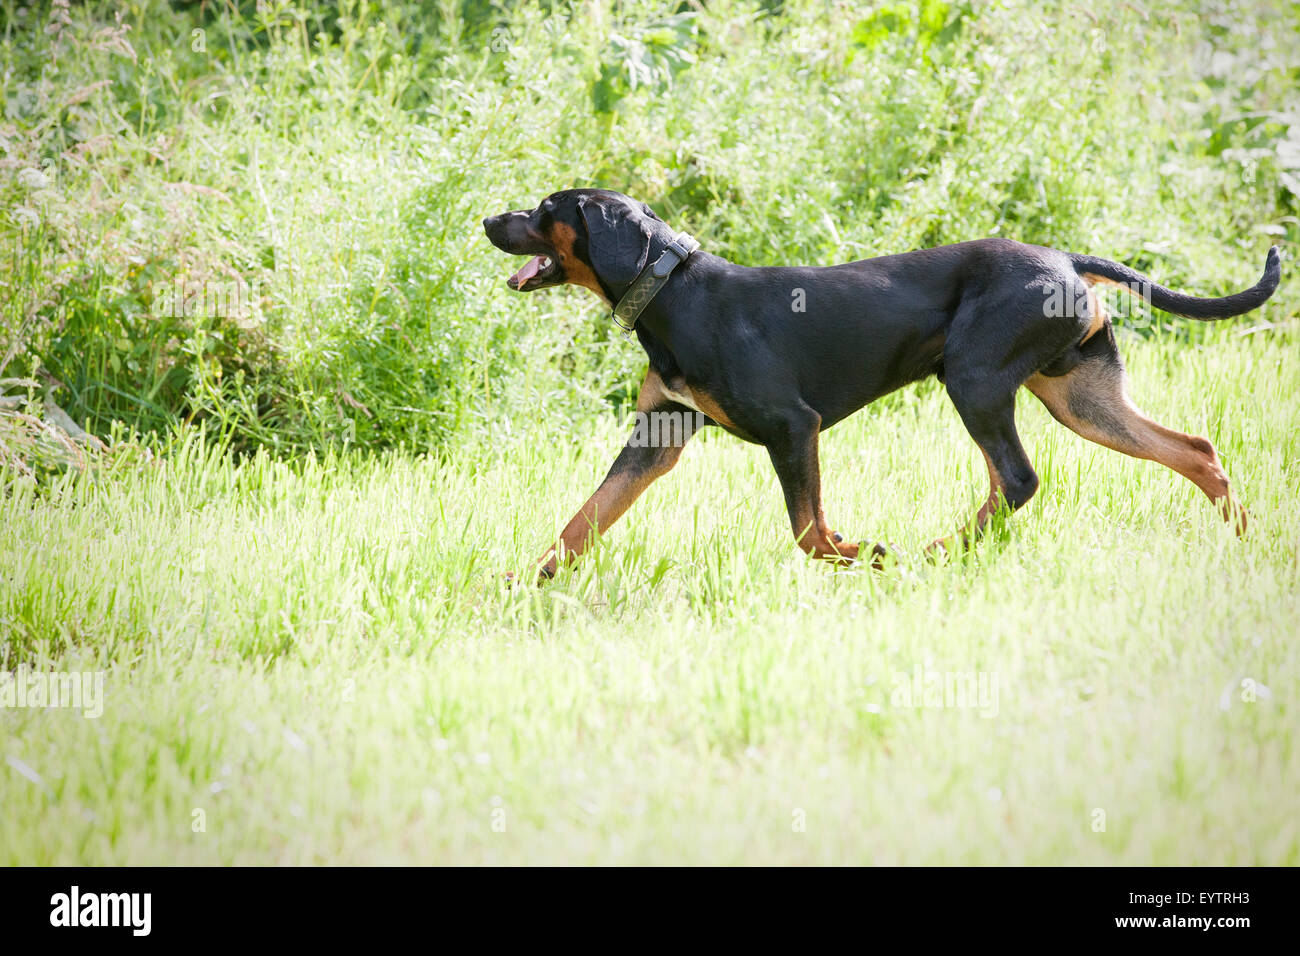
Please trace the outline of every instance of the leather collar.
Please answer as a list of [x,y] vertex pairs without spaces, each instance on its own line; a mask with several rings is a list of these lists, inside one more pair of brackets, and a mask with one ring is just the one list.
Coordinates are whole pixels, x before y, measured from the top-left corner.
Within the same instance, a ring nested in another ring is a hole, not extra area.
[[615,323],[627,333],[632,332],[640,315],[667,282],[675,269],[700,247],[700,242],[683,231],[675,236],[656,260],[646,266],[628,288],[613,309],[612,316]]

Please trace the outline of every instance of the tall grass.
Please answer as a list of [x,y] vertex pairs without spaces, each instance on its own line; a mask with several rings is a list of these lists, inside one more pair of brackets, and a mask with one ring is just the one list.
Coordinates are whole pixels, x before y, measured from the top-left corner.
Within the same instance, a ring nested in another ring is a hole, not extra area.
[[[0,499],[0,617],[8,668],[105,671],[102,717],[63,708],[0,708],[0,863],[313,863],[636,862],[1296,864],[1300,584],[1296,339],[1219,334],[1202,349],[1163,335],[1126,346],[1137,401],[1158,420],[1211,436],[1254,523],[1239,541],[1192,485],[1164,468],[1098,448],[1059,427],[1027,393],[1017,409],[1026,446],[1044,481],[1038,496],[967,560],[934,567],[919,558],[922,545],[975,511],[987,488],[983,463],[940,388],[909,389],[894,409],[859,414],[823,436],[828,512],[841,529],[894,542],[903,562],[887,574],[828,571],[794,549],[766,454],[726,437],[701,435],[585,563],[544,589],[504,587],[499,571],[524,568],[599,479],[622,436],[613,418],[596,419],[569,444],[525,443],[507,454],[470,442],[438,456],[329,456],[287,464],[261,452],[236,462],[193,440],[169,457],[106,481],[87,474]],[[997,683],[992,706],[944,706],[899,694],[916,675],[981,674]]]

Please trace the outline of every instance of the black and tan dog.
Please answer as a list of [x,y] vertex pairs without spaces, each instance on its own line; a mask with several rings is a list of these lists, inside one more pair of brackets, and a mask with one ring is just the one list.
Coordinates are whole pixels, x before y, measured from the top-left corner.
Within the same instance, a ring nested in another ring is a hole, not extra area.
[[[504,252],[531,257],[507,282],[521,293],[568,283],[586,287],[610,305],[634,330],[650,361],[636,406],[642,412],[694,410],[734,435],[766,447],[782,485],[794,536],[806,553],[837,562],[855,562],[861,549],[831,529],[822,508],[818,433],[885,394],[931,374],[939,377],[986,461],[991,485],[988,499],[964,530],[930,547],[965,545],[1000,507],[1018,509],[1037,491],[1038,479],[1019,439],[1013,415],[1016,391],[1023,385],[1041,400],[1056,419],[1086,438],[1129,455],[1162,463],[1195,483],[1243,531],[1246,515],[1230,498],[1228,480],[1211,442],[1160,426],[1136,409],[1126,395],[1125,373],[1107,313],[1091,288],[1096,282],[1124,286],[1163,310],[1204,321],[1239,315],[1264,304],[1280,282],[1278,249],[1269,250],[1262,279],[1249,290],[1223,298],[1201,299],[1171,291],[1118,263],[994,237],[827,267],[742,267],[700,250],[690,237],[677,234],[646,205],[613,191],[582,189],[554,193],[533,210],[507,212],[483,220],[488,239]],[[539,572],[547,578],[617,520],[649,484],[675,466],[682,444],[654,445],[628,440],[605,479],[541,560]],[[870,557],[877,563],[885,550],[875,544]]]

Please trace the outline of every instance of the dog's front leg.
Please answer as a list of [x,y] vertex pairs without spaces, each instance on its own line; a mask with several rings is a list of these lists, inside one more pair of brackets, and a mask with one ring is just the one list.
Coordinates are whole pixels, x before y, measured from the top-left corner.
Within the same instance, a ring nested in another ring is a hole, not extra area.
[[807,553],[818,558],[841,562],[851,561],[857,557],[858,545],[844,543],[839,535],[831,531],[823,511],[819,465],[818,435],[821,417],[809,409],[802,414],[791,414],[772,441],[767,444],[767,449],[781,484],[796,542]]
[[698,425],[711,423],[707,419],[664,396],[662,380],[652,368],[644,380],[638,396],[637,409],[639,419],[634,430],[601,484],[565,527],[555,545],[539,560],[538,574],[541,580],[552,578],[561,562],[572,562],[621,516],[652,482],[672,469],[678,460],[686,443]]
[[[831,529],[825,515],[821,498],[818,440],[820,417],[809,408],[800,413],[789,416],[772,441],[767,442],[767,449],[782,486],[793,533],[800,548],[812,556],[838,564],[850,564],[859,557],[860,545],[844,542],[842,536]],[[876,544],[871,551],[871,564],[879,568],[886,553],[882,545]]]

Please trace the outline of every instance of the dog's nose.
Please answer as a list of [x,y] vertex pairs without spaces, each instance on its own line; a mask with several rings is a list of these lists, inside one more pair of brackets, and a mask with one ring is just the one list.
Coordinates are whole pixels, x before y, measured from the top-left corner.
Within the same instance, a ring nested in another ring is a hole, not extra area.
[[495,217],[490,216],[486,217],[482,220],[482,225],[485,230],[489,229],[495,218]]

